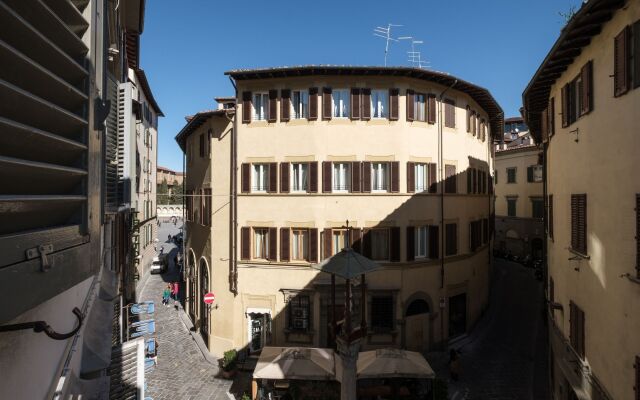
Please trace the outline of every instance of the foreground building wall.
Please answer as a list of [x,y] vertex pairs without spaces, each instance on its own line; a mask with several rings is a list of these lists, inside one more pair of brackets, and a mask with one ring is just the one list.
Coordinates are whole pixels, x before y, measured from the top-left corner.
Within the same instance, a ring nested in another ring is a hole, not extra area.
[[[552,382],[554,398],[614,399],[637,398],[640,389],[638,356],[640,352],[640,341],[634,333],[640,329],[640,302],[638,281],[638,223],[640,183],[634,168],[640,148],[637,113],[640,108],[640,1],[615,2],[591,1],[586,3],[567,26],[524,93],[527,123],[546,149],[548,209],[548,297],[550,304],[550,339],[552,346]],[[576,41],[583,43],[572,59],[559,64],[567,67],[550,85],[546,72],[554,61],[566,57],[560,51],[575,45]]]
[[[367,256],[379,260],[385,268],[367,277],[367,323],[370,333],[364,342],[367,348],[390,346],[425,350],[467,331],[487,305],[489,264],[490,172],[493,168],[489,125],[502,127],[496,116],[499,108],[488,96],[482,99],[494,108],[486,112],[464,90],[450,89],[444,98],[456,106],[442,107],[436,96],[447,87],[426,80],[400,77],[328,76],[287,77],[280,79],[246,78],[240,73],[231,72],[239,88],[233,131],[228,110],[198,113],[176,138],[186,151],[186,181],[188,220],[185,248],[188,265],[193,265],[188,286],[197,299],[188,308],[214,355],[233,347],[256,351],[266,344],[331,347],[333,338],[327,330],[329,320],[329,278],[310,267],[346,245],[344,227],[348,219],[352,246]],[[365,113],[365,119],[355,118],[352,106],[339,110],[321,105],[339,103],[339,94],[350,100],[373,104],[371,110],[356,108]],[[202,292],[215,291],[217,305],[209,311],[201,303]],[[229,181],[234,151],[233,135],[235,134],[236,182]],[[228,197],[235,184],[238,193],[235,213]],[[426,94],[417,112],[412,92]],[[370,88],[375,101],[368,99],[368,89],[352,95],[352,87]],[[438,128],[442,127],[443,153],[438,153]],[[444,225],[440,221],[440,203],[444,202]],[[407,121],[407,102],[410,106],[414,121]],[[382,104],[380,118],[375,118],[377,105]],[[338,289],[338,303],[343,304],[342,289]],[[441,267],[441,254],[445,254],[444,276]],[[358,293],[353,303],[362,302]],[[238,230],[232,229],[235,218]]]

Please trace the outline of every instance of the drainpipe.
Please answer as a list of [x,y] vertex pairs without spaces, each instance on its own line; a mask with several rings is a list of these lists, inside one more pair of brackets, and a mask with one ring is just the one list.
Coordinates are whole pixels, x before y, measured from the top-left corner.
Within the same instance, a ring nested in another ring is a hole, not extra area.
[[[187,182],[186,159],[186,154],[187,153],[183,152],[183,172],[182,195],[182,223],[183,227],[182,242],[182,248],[183,258],[182,256],[183,273],[186,272],[186,268],[188,265],[188,261],[186,257],[186,242],[187,236],[186,213],[186,186]],[[189,278],[190,274],[184,277]],[[191,292],[189,296],[194,296]],[[185,300],[185,306],[186,304],[186,298]],[[189,311],[193,311],[190,308]],[[185,292],[186,294],[186,287]]]
[[231,192],[230,229],[231,236],[230,245],[230,253],[229,289],[234,295],[238,295],[237,278],[237,140],[236,136],[238,123],[237,112],[238,90],[233,78],[229,75],[229,79],[234,88],[236,101],[235,112],[233,119],[233,128],[231,134],[231,151],[230,170],[231,174],[230,187]]

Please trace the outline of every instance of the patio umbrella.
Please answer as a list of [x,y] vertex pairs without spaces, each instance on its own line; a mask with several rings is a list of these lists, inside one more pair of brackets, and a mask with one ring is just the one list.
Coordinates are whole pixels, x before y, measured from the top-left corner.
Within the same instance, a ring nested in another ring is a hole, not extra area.
[[306,380],[335,380],[335,363],[333,350],[320,348],[278,347],[264,347],[262,351],[253,374],[253,379],[273,379],[278,380],[283,379]]
[[407,378],[426,379],[435,377],[435,373],[421,353],[396,349],[380,349],[371,351],[360,352],[357,363],[357,379],[398,378]]
[[345,248],[331,257],[324,260],[318,264],[314,264],[313,268],[332,274],[339,276],[345,279],[352,279],[359,276],[376,270],[381,268],[381,266],[368,258],[363,256],[355,251],[351,248]]

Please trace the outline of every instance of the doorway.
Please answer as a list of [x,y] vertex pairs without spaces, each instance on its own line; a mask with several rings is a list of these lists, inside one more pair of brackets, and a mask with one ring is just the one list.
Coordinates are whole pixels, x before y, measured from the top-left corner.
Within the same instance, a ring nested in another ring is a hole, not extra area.
[[455,296],[449,297],[449,338],[451,339],[466,333],[466,305],[467,303],[466,292]]
[[424,299],[416,299],[409,304],[405,313],[406,321],[406,346],[407,350],[422,352],[429,350],[429,312],[430,312],[428,304]]
[[261,351],[263,347],[271,343],[271,311],[267,309],[250,309],[247,311],[248,323],[248,333],[249,349],[250,353],[255,353]]
[[204,295],[209,292],[209,283],[208,270],[206,262],[203,258],[200,263],[200,291],[199,295],[200,311],[200,333],[205,343],[208,348],[209,330],[209,307],[204,301]]

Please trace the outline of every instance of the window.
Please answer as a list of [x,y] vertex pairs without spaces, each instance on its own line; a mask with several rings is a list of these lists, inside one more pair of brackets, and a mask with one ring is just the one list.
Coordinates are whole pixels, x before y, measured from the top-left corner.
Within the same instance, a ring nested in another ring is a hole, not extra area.
[[372,260],[389,260],[389,230],[385,228],[382,229],[372,229],[369,233],[371,237],[371,252],[370,250]]
[[292,190],[295,192],[306,192],[308,189],[308,168],[309,164],[305,163],[292,163],[292,174],[291,178],[292,184]]
[[593,82],[592,75],[592,62],[588,61],[582,68],[580,74],[564,86],[561,91],[562,103],[562,113],[563,127],[567,127],[576,121],[579,117],[588,113],[592,110],[593,102],[592,86]]
[[268,111],[269,97],[268,93],[255,93],[254,96],[253,106],[254,108],[254,120],[266,120],[268,117]]
[[516,217],[516,203],[517,199],[515,198],[507,198],[507,215],[510,217]]
[[469,225],[469,243],[470,251],[473,252],[477,250],[477,248],[481,246],[482,242],[482,219],[477,221],[472,221]]
[[576,251],[582,254],[587,254],[586,230],[587,228],[587,199],[586,194],[571,194],[571,248]]
[[297,295],[289,300],[289,324],[288,328],[291,330],[300,331],[308,331],[310,327],[310,309],[311,311],[309,295]]
[[428,244],[429,244],[428,232],[429,232],[428,226],[422,226],[420,227],[416,227],[414,237],[415,245],[414,243],[415,258],[427,258],[429,254]]
[[514,168],[507,168],[507,183],[516,183],[516,176],[517,168],[513,167]]
[[450,223],[445,225],[445,256],[452,256],[457,254],[457,223]]
[[349,90],[343,89],[338,90],[333,90],[332,95],[333,117],[340,118],[349,118],[350,102],[350,95]]
[[332,190],[335,192],[341,192],[339,191],[348,192],[350,189],[351,176],[350,171],[351,163],[333,163]]
[[309,261],[309,229],[292,229],[292,259],[294,260]]
[[445,165],[445,193],[457,193],[457,184],[456,169],[455,165]]
[[535,218],[542,219],[544,215],[544,203],[542,198],[533,198],[531,199],[532,209],[532,218]]
[[393,296],[372,296],[371,301],[371,327],[374,332],[390,332],[393,328]]
[[389,168],[388,163],[384,163],[372,162],[371,165],[372,171],[371,175],[372,185],[372,191],[388,191],[389,187]]
[[571,301],[570,304],[570,341],[571,345],[578,355],[584,360],[585,358],[585,317],[584,313],[576,304]]
[[347,231],[344,229],[332,229],[332,236],[333,240],[332,241],[333,249],[332,254],[334,255],[338,253],[343,249],[348,247],[347,240]]
[[427,191],[429,188],[429,177],[428,164],[424,163],[417,163],[414,165],[415,187],[415,191],[418,192]]
[[445,99],[444,101],[445,117],[445,124],[444,122],[445,127],[454,128],[455,128],[455,101],[454,101],[450,99]]
[[269,236],[267,228],[254,228],[254,246],[253,259],[267,259],[269,246],[268,247]]
[[203,221],[203,225],[207,226],[211,226],[212,208],[212,196],[211,198],[212,193],[211,189],[204,189],[203,208],[203,213],[202,217]]
[[[553,195],[549,195],[548,198],[548,216],[547,227],[549,235],[549,237],[553,240],[554,236],[553,229]],[[640,229],[638,232],[638,236],[640,239]]]
[[309,96],[307,91],[293,91],[292,102],[292,114],[294,119],[301,119],[308,118],[308,102]]
[[372,118],[388,118],[388,98],[389,94],[387,90],[371,90],[371,102]]
[[252,191],[257,192],[263,192],[267,191],[268,186],[269,170],[269,164],[252,164]]
[[426,95],[421,93],[416,93],[414,96],[414,105],[413,103],[414,111],[414,119],[417,121],[426,121],[427,114],[426,103]]

